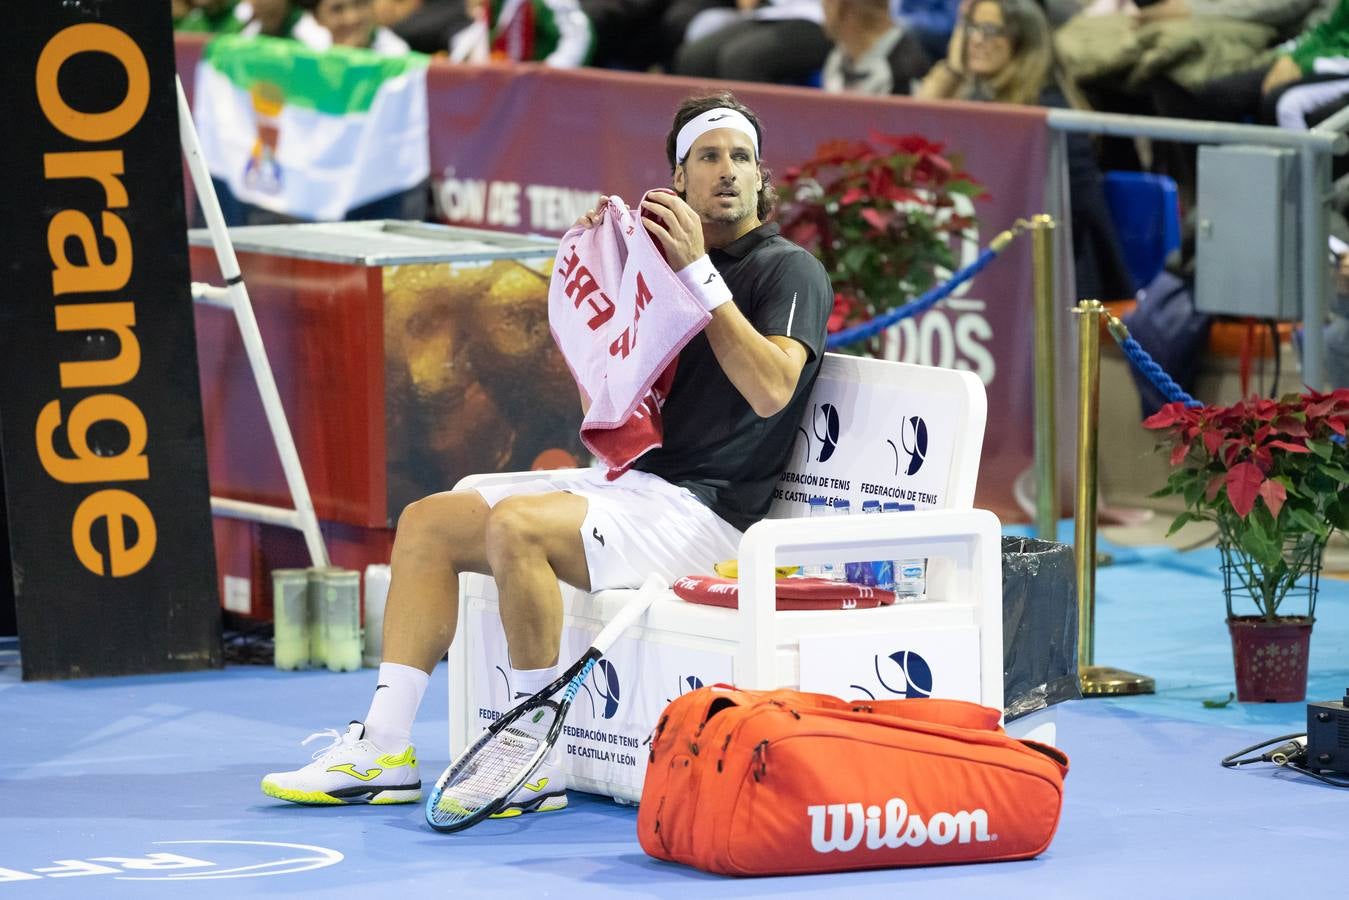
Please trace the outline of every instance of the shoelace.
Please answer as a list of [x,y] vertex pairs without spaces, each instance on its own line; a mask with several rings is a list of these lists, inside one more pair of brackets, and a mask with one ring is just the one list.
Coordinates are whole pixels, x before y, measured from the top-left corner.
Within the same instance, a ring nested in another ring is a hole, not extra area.
[[331,743],[312,754],[311,759],[317,760],[331,752],[340,748],[344,743],[345,733],[340,733],[334,729],[327,729],[320,732],[313,733],[301,742],[302,747],[319,738],[329,738]]

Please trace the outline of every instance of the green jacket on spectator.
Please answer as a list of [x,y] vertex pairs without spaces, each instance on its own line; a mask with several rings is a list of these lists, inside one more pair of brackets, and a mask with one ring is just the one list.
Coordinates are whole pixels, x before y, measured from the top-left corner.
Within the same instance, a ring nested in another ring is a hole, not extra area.
[[[1297,39],[1289,54],[1301,69],[1304,75],[1310,76],[1318,73],[1317,60],[1334,58],[1349,61],[1349,0],[1341,0],[1328,19]],[[1342,67],[1336,67],[1333,71],[1340,71]]]
[[176,31],[221,34],[237,33],[245,24],[235,15],[235,8],[238,4],[238,0],[230,0],[221,4],[212,11],[199,7],[192,9],[173,24]]

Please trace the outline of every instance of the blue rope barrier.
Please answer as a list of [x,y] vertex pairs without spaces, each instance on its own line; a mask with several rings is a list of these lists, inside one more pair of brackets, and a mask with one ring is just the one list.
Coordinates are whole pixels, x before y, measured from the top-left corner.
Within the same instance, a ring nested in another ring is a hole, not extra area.
[[829,335],[825,346],[830,349],[868,339],[901,320],[925,311],[947,297],[960,285],[974,276],[998,255],[1005,243],[996,241],[984,250],[975,261],[958,271],[947,281],[930,289],[918,298],[902,306],[889,311],[865,323]]
[[1126,325],[1116,316],[1109,314],[1107,320],[1108,329],[1125,354],[1127,359],[1158,389],[1169,402],[1180,402],[1191,408],[1202,407],[1203,403],[1196,400],[1179,386],[1174,380],[1147,352],[1130,334]]

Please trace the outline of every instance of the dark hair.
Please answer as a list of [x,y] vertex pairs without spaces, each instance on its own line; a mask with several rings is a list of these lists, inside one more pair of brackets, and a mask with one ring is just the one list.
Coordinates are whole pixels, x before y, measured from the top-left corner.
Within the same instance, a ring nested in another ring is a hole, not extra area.
[[671,174],[682,161],[675,158],[678,133],[689,121],[705,112],[721,107],[731,109],[744,115],[754,127],[760,152],[760,158],[756,159],[762,178],[762,185],[757,198],[757,214],[760,221],[766,221],[776,205],[777,195],[772,183],[771,171],[762,165],[763,129],[755,113],[737,100],[731,92],[725,90],[706,94],[695,94],[685,99],[676,110],[666,142],[666,152]]

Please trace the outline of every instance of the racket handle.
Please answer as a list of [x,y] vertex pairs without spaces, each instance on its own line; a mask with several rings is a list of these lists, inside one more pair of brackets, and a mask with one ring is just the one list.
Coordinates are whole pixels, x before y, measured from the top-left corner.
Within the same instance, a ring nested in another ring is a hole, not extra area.
[[626,604],[613,619],[602,630],[592,644],[593,648],[603,654],[622,634],[630,626],[646,611],[658,594],[669,587],[660,575],[652,574],[645,581],[635,597]]

